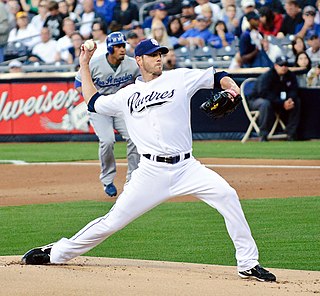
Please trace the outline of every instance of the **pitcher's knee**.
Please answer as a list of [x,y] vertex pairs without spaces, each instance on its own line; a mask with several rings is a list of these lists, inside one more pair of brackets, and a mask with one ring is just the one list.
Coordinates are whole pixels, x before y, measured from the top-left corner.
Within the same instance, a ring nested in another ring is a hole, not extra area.
[[226,201],[236,199],[238,199],[238,196],[236,190],[230,186],[226,187],[224,187],[222,191],[221,189],[220,196],[220,197],[226,200]]

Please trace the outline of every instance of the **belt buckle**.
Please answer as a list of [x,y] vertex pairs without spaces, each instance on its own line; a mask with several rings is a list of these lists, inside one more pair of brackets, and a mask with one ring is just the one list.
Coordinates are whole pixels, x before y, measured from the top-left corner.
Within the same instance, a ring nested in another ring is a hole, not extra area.
[[164,162],[170,164],[174,163],[173,162],[173,157],[164,157]]
[[172,159],[172,162],[170,163],[174,164],[178,163],[180,160],[180,156],[178,155],[179,156],[172,157],[171,161]]

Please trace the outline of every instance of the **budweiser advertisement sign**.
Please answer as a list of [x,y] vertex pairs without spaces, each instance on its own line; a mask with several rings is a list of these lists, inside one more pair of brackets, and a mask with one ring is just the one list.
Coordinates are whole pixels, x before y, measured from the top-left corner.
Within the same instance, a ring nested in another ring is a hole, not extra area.
[[87,107],[79,93],[73,87],[73,83],[69,82],[53,82],[41,83],[16,83],[12,84],[8,83],[0,84],[0,134],[42,134],[87,133],[93,133],[93,129],[89,124],[89,120],[87,112]]

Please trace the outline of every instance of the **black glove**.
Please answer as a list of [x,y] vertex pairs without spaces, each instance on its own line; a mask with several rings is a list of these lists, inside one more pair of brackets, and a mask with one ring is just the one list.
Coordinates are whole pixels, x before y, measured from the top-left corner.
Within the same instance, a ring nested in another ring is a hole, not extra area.
[[233,90],[226,90],[219,92],[214,95],[200,106],[200,109],[206,113],[209,117],[214,119],[221,118],[233,112],[241,102],[242,101],[242,97]]

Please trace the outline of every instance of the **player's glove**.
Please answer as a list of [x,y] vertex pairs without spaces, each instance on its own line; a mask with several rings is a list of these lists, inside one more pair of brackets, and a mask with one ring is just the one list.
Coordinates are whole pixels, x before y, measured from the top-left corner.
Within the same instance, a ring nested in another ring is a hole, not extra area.
[[229,89],[217,93],[214,95],[200,106],[200,109],[204,111],[209,117],[214,119],[221,118],[233,112],[241,102],[242,101],[242,97],[233,90]]

